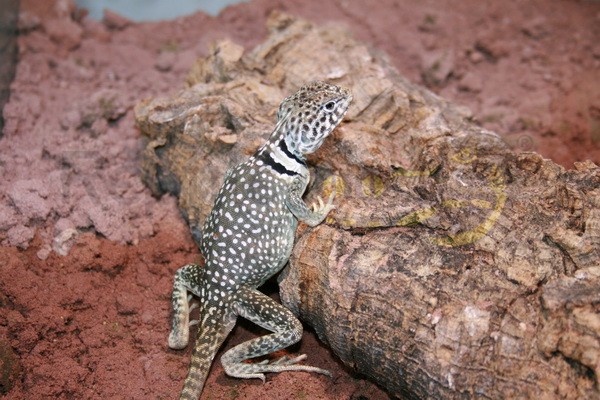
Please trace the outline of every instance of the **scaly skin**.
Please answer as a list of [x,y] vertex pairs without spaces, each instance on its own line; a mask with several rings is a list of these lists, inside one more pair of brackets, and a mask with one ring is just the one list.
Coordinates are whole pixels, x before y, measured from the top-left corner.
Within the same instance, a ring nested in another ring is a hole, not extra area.
[[233,168],[227,173],[212,210],[204,224],[200,248],[206,260],[205,268],[190,263],[176,272],[172,297],[173,317],[168,346],[179,350],[187,346],[189,338],[189,292],[200,299],[200,318],[198,334],[192,355],[190,367],[180,398],[187,400],[198,400],[216,352],[234,326],[239,315],[274,333],[242,343],[227,351],[221,359],[225,371],[228,375],[241,378],[258,378],[264,381],[264,372],[305,371],[331,375],[328,371],[314,367],[296,364],[306,356],[291,358],[284,357],[273,362],[245,363],[245,360],[274,352],[298,342],[302,334],[302,324],[289,310],[257,290],[266,280],[281,270],[288,260],[292,250],[298,220],[313,226],[319,225],[333,208],[334,190],[326,203],[319,199],[319,204],[311,209],[301,200],[310,178],[304,155],[314,152],[341,121],[353,97],[348,90],[321,82],[312,82],[282,102],[277,113],[277,126],[267,142],[247,161]]

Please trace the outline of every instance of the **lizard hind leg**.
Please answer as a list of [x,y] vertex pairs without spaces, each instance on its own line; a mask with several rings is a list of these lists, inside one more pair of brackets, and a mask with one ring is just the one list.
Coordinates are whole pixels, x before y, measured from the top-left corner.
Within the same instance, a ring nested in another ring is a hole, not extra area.
[[231,376],[241,378],[257,378],[265,381],[264,372],[302,371],[318,373],[331,376],[330,371],[311,366],[296,364],[306,358],[306,354],[291,358],[284,356],[274,361],[265,361],[254,363],[246,363],[245,360],[268,354],[279,350],[298,342],[301,337],[303,329],[300,322],[293,313],[282,305],[256,290],[242,287],[237,291],[233,304],[233,309],[237,315],[241,316],[274,333],[239,344],[229,350],[220,358],[226,373]]
[[188,291],[197,294],[201,286],[202,272],[202,268],[195,264],[188,264],[178,270],[175,275],[172,295],[171,299],[173,312],[171,331],[169,335],[168,342],[169,347],[173,349],[183,349],[188,345],[189,339],[189,326],[194,322],[190,323],[189,317],[190,311],[194,308],[189,305],[190,297],[189,299]]

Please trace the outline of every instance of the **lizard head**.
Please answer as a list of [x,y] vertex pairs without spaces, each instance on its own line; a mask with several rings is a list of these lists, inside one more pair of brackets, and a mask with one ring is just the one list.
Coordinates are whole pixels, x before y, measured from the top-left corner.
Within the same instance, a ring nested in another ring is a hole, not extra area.
[[301,157],[306,154],[310,154],[318,149],[326,138],[341,121],[347,111],[352,99],[350,91],[344,88],[318,81],[314,81],[303,86],[294,94],[286,98],[281,104],[277,113],[277,118],[284,131],[284,139],[289,150]]

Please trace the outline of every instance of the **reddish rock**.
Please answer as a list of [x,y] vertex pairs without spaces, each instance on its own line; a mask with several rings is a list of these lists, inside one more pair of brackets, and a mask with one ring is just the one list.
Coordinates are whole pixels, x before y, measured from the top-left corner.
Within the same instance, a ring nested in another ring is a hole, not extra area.
[[19,360],[17,356],[9,344],[3,340],[0,340],[0,394],[6,394],[12,389],[21,371]]
[[[453,50],[455,69],[481,78],[481,92],[458,90],[459,80],[449,79],[437,92],[452,101],[469,107],[486,128],[508,135],[519,149],[536,151],[569,167],[577,160],[591,159],[600,164],[600,151],[597,110],[600,76],[600,48],[598,44],[599,2],[553,1],[546,0],[487,2],[477,0],[424,2],[382,0],[375,8],[368,2],[316,1],[288,2],[257,0],[227,8],[217,19],[199,13],[172,21],[126,25],[126,29],[109,30],[103,23],[86,20],[52,27],[52,21],[71,20],[73,2],[21,0],[19,61],[10,99],[3,111],[6,123],[0,145],[0,294],[0,337],[7,338],[24,372],[4,398],[8,400],[44,398],[53,394],[63,399],[175,398],[186,372],[190,351],[174,352],[167,349],[170,292],[174,270],[185,263],[201,260],[173,198],[154,199],[142,185],[137,170],[142,144],[130,110],[142,98],[178,91],[197,54],[206,55],[212,41],[226,37],[248,49],[266,38],[265,20],[271,10],[281,9],[318,23],[343,22],[355,37],[388,54],[390,60],[406,78],[422,83],[422,57],[434,49]],[[302,374],[268,375],[266,384],[226,377],[217,361],[208,382],[206,398],[229,399],[236,394],[247,398],[386,399],[384,392],[347,373],[310,334],[295,351],[310,353],[311,363],[334,370],[334,380]],[[121,105],[107,122],[110,128],[95,136],[79,126],[80,106],[102,89],[117,90]],[[49,207],[22,215],[9,195],[18,181],[34,179],[41,183],[36,196]],[[67,257],[52,251],[42,261],[37,256],[64,230],[53,227],[62,218],[68,218],[79,234]],[[472,49],[480,37],[482,46],[500,58],[495,64],[477,55],[467,56],[464,49]],[[157,70],[155,64],[158,53],[171,51],[176,59],[167,73]],[[229,341],[228,346],[250,338],[256,328],[243,324]],[[552,127],[515,123],[530,118],[544,122],[550,114]],[[527,23],[537,17],[545,18],[543,35]],[[540,95],[551,97],[549,107],[529,107]],[[435,16],[434,27],[427,26],[426,15]],[[136,306],[137,315],[119,312]],[[556,83],[542,79],[547,73],[556,78]],[[523,86],[523,81],[535,85],[535,91]],[[523,34],[523,26],[539,38]],[[117,242],[102,248],[98,242]],[[127,292],[132,298],[116,300]],[[9,237],[27,240],[10,243]],[[556,136],[545,136],[551,129]]]
[[125,17],[115,12],[108,9],[104,9],[103,22],[107,28],[115,30],[121,30],[131,25],[132,21]]
[[78,47],[81,43],[83,35],[83,30],[79,24],[70,19],[54,19],[44,23],[45,30],[53,41],[69,50],[72,50]]

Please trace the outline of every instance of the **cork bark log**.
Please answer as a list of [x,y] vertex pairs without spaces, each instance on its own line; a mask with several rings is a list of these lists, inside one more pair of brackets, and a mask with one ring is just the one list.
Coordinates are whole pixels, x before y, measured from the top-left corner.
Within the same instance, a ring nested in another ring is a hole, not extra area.
[[313,178],[305,200],[337,190],[336,207],[325,224],[312,229],[301,225],[290,264],[279,278],[282,301],[310,325],[344,363],[378,382],[393,395],[404,398],[599,398],[600,356],[600,169],[591,162],[580,163],[568,171],[534,153],[514,154],[496,134],[479,128],[466,111],[407,81],[374,50],[355,41],[339,26],[318,27],[285,15],[273,15],[269,22],[270,38],[250,52],[227,40],[216,45],[209,56],[198,61],[187,78],[187,88],[170,97],[143,100],[136,108],[136,120],[148,143],[143,158],[144,180],[157,195],[167,192],[177,195],[180,208],[196,237],[227,169],[251,155],[272,131],[279,102],[308,80],[321,79],[350,88],[355,99],[345,121],[309,160]]

